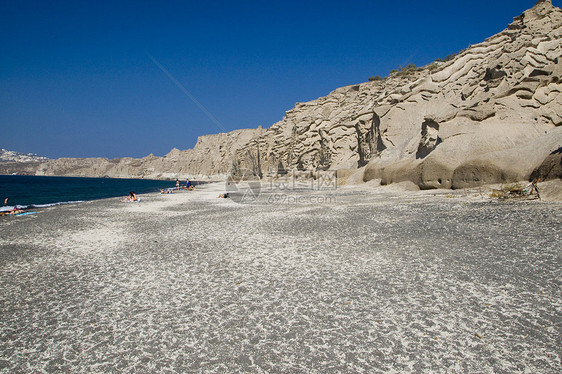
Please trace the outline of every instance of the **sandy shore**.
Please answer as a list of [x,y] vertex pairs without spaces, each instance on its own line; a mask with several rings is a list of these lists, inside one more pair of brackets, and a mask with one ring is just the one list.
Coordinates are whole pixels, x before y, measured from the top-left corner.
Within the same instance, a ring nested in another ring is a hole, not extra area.
[[264,190],[254,204],[238,204],[230,199],[216,199],[225,186],[218,184],[172,195],[144,194],[140,203],[122,203],[118,198],[45,209],[32,216],[0,217],[0,371],[4,373],[58,372],[119,373],[239,373],[510,372],[561,373],[562,329],[562,203],[489,201],[481,196],[447,192],[402,192],[389,189],[343,188],[333,191],[271,193]]

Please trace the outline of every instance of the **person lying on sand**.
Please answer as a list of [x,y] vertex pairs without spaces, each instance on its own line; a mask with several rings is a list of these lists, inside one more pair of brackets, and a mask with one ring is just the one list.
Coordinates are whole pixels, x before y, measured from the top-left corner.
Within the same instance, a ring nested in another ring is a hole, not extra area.
[[19,214],[24,212],[24,210],[20,209],[16,204],[13,209],[8,211],[4,211],[0,212],[0,216],[10,215],[14,215]]
[[130,191],[129,194],[130,195],[126,197],[125,200],[122,201],[126,202],[131,202],[138,201],[138,199],[136,195],[133,191]]

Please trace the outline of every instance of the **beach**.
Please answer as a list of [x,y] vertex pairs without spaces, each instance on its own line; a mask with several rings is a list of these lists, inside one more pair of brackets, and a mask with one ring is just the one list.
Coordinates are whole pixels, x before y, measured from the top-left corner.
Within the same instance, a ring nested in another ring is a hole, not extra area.
[[225,191],[225,184],[208,184],[190,192],[142,195],[139,203],[125,203],[116,198],[52,207],[23,217],[0,217],[0,373],[60,372],[121,373],[271,373],[494,372],[562,373],[562,249],[562,203],[534,201],[497,201],[480,194],[457,191],[407,191],[390,188],[341,188],[323,191],[262,191],[251,205],[216,197]]

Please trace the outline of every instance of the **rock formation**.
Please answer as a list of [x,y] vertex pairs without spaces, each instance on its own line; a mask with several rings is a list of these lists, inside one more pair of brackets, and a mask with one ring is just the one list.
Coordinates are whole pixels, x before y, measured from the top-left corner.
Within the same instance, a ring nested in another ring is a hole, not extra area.
[[163,157],[147,156],[141,159],[127,158],[110,159],[102,158],[62,158],[41,163],[0,163],[0,174],[9,174],[14,173],[25,174],[89,177],[137,178],[158,179],[174,179],[178,177],[202,180],[210,180],[224,179],[229,175],[231,162],[234,156],[234,151],[262,132],[262,128],[236,130],[231,132],[200,136],[194,148],[182,151],[174,149]]
[[307,103],[298,104],[280,121],[236,152],[235,168],[251,169],[257,174],[283,169],[346,169],[361,168],[364,181],[380,179],[383,184],[411,180],[422,188],[458,188],[484,183],[526,179],[545,158],[562,145],[562,81],[562,12],[548,1],[540,1],[537,5],[515,19],[508,29],[460,53],[449,62],[438,62],[424,68],[407,67],[383,80],[340,88],[323,98]]
[[516,17],[507,29],[479,44],[471,46],[447,61],[437,61],[423,68],[408,66],[392,73],[385,79],[339,88],[324,97],[305,103],[299,103],[269,129],[239,130],[224,134],[201,136],[193,149],[182,151],[175,149],[163,157],[148,156],[142,159],[61,159],[40,163],[35,172],[40,175],[66,175],[158,178],[190,177],[195,178],[222,178],[231,173],[250,172],[259,177],[279,175],[290,171],[339,170],[342,174],[359,173],[362,181],[379,180],[383,184],[410,181],[422,188],[460,188],[482,184],[530,179],[531,174],[551,178],[559,174],[555,168],[544,174],[550,163],[556,162],[562,142],[562,11],[550,2],[541,0],[531,9]]

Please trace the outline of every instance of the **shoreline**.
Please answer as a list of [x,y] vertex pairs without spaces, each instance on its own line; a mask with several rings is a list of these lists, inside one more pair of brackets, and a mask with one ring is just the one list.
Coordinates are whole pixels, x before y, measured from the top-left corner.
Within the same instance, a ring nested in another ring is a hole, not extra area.
[[[421,196],[430,195],[438,196],[445,194],[455,198],[480,195],[484,199],[488,198],[492,191],[500,189],[504,186],[518,184],[523,186],[529,183],[525,181],[503,184],[492,184],[462,189],[433,189],[421,190],[411,182],[400,182],[387,185],[380,185],[377,180],[372,182],[353,184],[346,184],[338,186],[336,190],[350,190],[376,194],[388,192],[399,194],[417,194]],[[546,193],[541,193],[542,198],[539,202],[546,203],[555,203],[562,202],[562,180],[550,180],[539,184],[540,189],[546,188]],[[13,207],[18,206],[26,212],[30,209],[39,210],[59,206],[109,199],[119,198],[122,196],[115,196],[72,201],[64,201],[42,204],[19,204],[0,207],[0,211],[4,211],[6,207]],[[218,185],[225,185],[225,181],[198,181],[192,180],[193,186]],[[279,192],[286,193],[301,193],[306,192],[317,193],[320,191],[312,189],[297,190],[289,189]],[[263,187],[266,187],[275,181],[260,181]],[[152,192],[148,193],[136,193],[140,196],[150,194],[158,194],[158,192]],[[147,180],[140,178],[111,178],[118,179]],[[510,201],[524,200],[526,199],[510,199]],[[161,180],[164,181],[172,181],[172,179]],[[262,188],[265,192],[268,188]],[[94,179],[104,179],[102,178],[91,178]],[[184,192],[181,190],[175,192]],[[325,192],[331,190],[322,190]]]
[[[541,199],[514,198],[502,199],[490,196],[492,192],[502,188],[504,184],[487,185],[475,188],[459,189],[436,189],[420,190],[412,187],[410,182],[373,186],[373,182],[338,186],[337,189],[315,190],[281,190],[262,188],[258,199],[247,202],[241,202],[237,199],[217,199],[227,191],[226,182],[207,182],[198,185],[194,191],[176,190],[171,194],[156,192],[140,193],[136,195],[142,200],[135,202],[125,201],[126,196],[111,197],[88,200],[56,203],[31,208],[23,207],[23,214],[15,215],[6,214],[1,216],[7,219],[31,214],[40,215],[45,211],[84,206],[88,204],[99,203],[101,208],[106,204],[132,205],[147,204],[152,199],[164,196],[190,194],[192,198],[204,191],[203,195],[206,201],[221,200],[229,201],[234,200],[234,205],[251,206],[258,206],[271,205],[275,206],[316,205],[336,205],[349,203],[347,197],[351,196],[360,197],[365,200],[366,205],[387,199],[391,201],[423,201],[437,204],[441,201],[454,201],[464,204],[483,202],[492,204],[531,205],[547,205],[555,207],[562,206],[562,180],[555,180],[540,183],[541,191]],[[2,218],[0,218],[0,230],[2,227]],[[519,185],[525,185],[523,180]]]
[[[4,205],[0,207],[0,212],[13,210],[17,207],[24,210],[41,209],[57,205],[73,204],[85,201],[97,200],[122,196],[132,190],[142,193],[159,191],[171,187],[175,182],[168,180],[160,180],[112,178],[96,178],[56,176],[0,176],[0,188]],[[205,182],[191,181],[196,185],[200,185]]]

